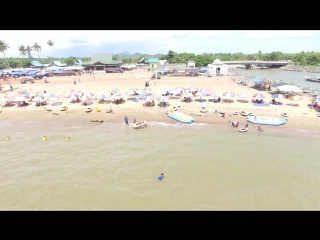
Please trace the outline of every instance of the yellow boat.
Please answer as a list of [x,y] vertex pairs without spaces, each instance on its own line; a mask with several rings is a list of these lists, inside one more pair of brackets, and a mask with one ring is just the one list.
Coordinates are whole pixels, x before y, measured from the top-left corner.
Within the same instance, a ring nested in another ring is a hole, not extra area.
[[99,106],[96,107],[96,112],[100,112],[101,110]]
[[62,106],[60,110],[63,111],[65,111],[69,108],[66,106]]

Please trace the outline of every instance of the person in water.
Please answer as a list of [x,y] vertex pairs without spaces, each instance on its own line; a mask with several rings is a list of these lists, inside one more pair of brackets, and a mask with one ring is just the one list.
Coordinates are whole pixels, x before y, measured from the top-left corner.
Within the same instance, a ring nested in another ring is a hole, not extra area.
[[245,128],[248,128],[248,122],[245,126]]
[[164,180],[164,173],[160,173],[162,174],[158,177],[158,181],[159,179],[160,181]]

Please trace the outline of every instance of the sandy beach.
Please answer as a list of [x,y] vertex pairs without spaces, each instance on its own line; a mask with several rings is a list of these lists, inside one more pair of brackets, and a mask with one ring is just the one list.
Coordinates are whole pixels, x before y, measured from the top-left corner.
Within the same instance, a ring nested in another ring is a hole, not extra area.
[[[155,99],[156,107],[143,107],[144,101],[140,100],[136,102],[128,100],[129,96],[125,96],[125,103],[116,105],[111,103],[99,104],[101,112],[96,112],[97,101],[88,106],[83,106],[79,103],[70,103],[70,99],[62,97],[63,93],[66,89],[73,89],[77,91],[81,89],[85,89],[96,94],[102,93],[109,94],[108,90],[114,88],[119,88],[124,96],[130,87],[135,87],[139,89],[144,88],[145,81],[150,78],[150,73],[142,69],[137,69],[120,74],[112,73],[96,73],[94,77],[84,74],[81,76],[70,76],[52,77],[48,78],[49,83],[44,83],[44,80],[37,80],[33,83],[21,84],[18,80],[10,79],[11,84],[15,88],[20,88],[12,91],[16,93],[23,88],[27,88],[40,91],[53,92],[62,98],[56,102],[62,102],[62,105],[56,106],[47,105],[46,107],[36,107],[34,102],[29,102],[28,107],[3,107],[3,102],[0,111],[0,120],[33,121],[65,121],[82,120],[92,125],[91,120],[102,120],[105,122],[117,123],[124,122],[124,115],[128,117],[131,124],[134,118],[138,121],[144,120],[172,123],[179,123],[166,115],[167,108],[162,108],[157,106],[159,102]],[[232,103],[221,103],[215,104],[208,101],[202,103],[195,101],[188,103],[181,102],[180,99],[169,100],[170,106],[181,106],[180,111],[193,117],[196,123],[223,124],[228,124],[228,116],[231,115],[231,120],[240,122],[240,127],[246,125],[246,117],[239,115],[232,115],[236,111],[242,111],[251,112],[257,116],[282,118],[281,113],[287,113],[288,115],[286,124],[279,126],[267,126],[277,128],[290,128],[320,131],[319,118],[316,112],[311,111],[307,106],[311,101],[311,97],[305,97],[301,100],[296,102],[300,106],[294,107],[290,106],[291,101],[287,99],[275,99],[283,102],[282,106],[271,105],[267,107],[254,106],[251,102],[252,97],[244,99],[250,101],[247,103],[237,102],[242,99],[237,96],[240,92],[245,92],[252,96],[258,92],[257,90],[249,87],[237,84],[230,76],[208,78],[204,76],[196,77],[179,77],[161,76],[161,79],[155,80],[150,80],[150,86],[155,93],[165,87],[175,88],[180,87],[187,88],[193,86],[199,89],[205,86],[209,87],[214,91],[220,93],[222,98],[222,93],[227,92],[233,92],[236,96],[230,99],[235,101]],[[264,102],[268,102],[272,101],[270,93],[262,91],[261,93],[265,95]],[[208,113],[200,113],[200,105],[205,105],[208,110]],[[222,118],[220,114],[214,114],[215,110],[226,112],[225,118]],[[65,105],[69,109],[65,111],[60,111],[60,107]],[[93,111],[89,113],[84,112],[87,107],[91,107]],[[9,85],[3,81],[2,86],[7,90]],[[111,106],[114,112],[110,113],[105,112]],[[74,85],[74,78],[78,81],[79,77],[81,82]],[[252,126],[257,129],[257,125],[248,123]],[[208,97],[201,98],[208,100]],[[157,98],[161,94],[156,94]]]

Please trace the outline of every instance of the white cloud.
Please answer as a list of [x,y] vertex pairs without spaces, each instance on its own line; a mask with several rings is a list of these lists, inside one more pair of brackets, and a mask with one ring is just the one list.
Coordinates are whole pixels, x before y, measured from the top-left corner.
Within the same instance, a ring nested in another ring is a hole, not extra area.
[[176,47],[178,44],[178,38],[186,38],[186,39],[195,37],[202,38],[230,36],[234,31],[217,31],[213,30],[203,31],[162,31],[158,30],[142,31],[137,30],[125,31],[103,30],[99,31],[95,30],[91,31],[78,31],[80,30],[68,31],[45,30],[33,31],[0,31],[0,35],[2,38],[10,47],[6,55],[15,57],[19,54],[18,47],[20,45],[30,45],[30,46],[36,42],[43,47],[40,54],[46,56],[50,55],[50,49],[46,42],[50,39],[55,43],[52,49],[64,49],[77,46],[88,45],[94,46],[102,44],[115,43],[133,41],[137,42],[150,41],[166,43],[171,44],[172,48]]
[[273,31],[267,30],[269,31],[246,31],[244,37],[245,38],[250,38],[259,39],[268,38],[287,37],[296,37],[311,36],[315,35],[315,34],[320,31],[301,30],[285,30]]

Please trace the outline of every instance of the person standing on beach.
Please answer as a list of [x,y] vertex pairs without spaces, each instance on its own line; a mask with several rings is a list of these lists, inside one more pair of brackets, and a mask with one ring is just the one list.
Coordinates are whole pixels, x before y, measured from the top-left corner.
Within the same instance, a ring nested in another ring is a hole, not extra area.
[[79,77],[78,82],[80,85],[80,79]]
[[77,81],[76,83],[76,79],[74,79],[74,85],[76,85]]
[[229,115],[228,119],[228,123],[232,122],[231,121],[231,115]]
[[133,121],[134,125],[136,123],[136,119],[134,119]]
[[124,120],[126,124],[127,126],[128,124],[128,118],[129,117],[125,116]]

